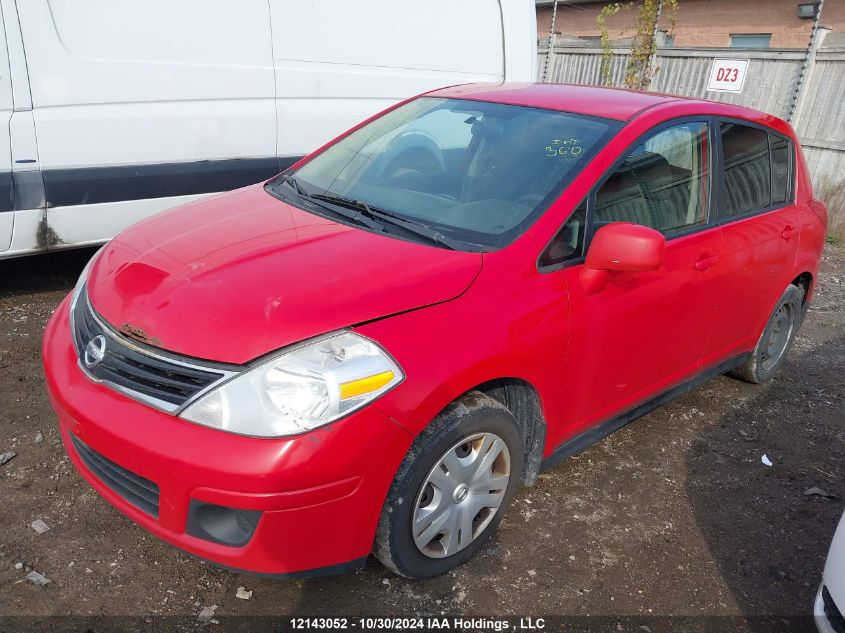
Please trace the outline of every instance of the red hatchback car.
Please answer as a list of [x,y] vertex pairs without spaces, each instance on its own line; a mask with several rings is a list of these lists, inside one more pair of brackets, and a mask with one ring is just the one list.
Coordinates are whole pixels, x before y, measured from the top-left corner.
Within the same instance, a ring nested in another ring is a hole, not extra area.
[[365,122],[265,183],[186,205],[133,226],[100,250],[48,324],[44,342],[45,375],[67,450],[79,472],[108,501],[163,540],[219,565],[258,573],[300,576],[360,567],[370,552],[398,574],[418,578],[439,575],[468,560],[492,535],[518,486],[661,403],[724,371],[752,382],[766,381],[781,365],[813,295],[828,213],[814,195],[794,130],[779,118],[735,106],[654,94],[579,86],[506,84],[451,87],[408,100]]

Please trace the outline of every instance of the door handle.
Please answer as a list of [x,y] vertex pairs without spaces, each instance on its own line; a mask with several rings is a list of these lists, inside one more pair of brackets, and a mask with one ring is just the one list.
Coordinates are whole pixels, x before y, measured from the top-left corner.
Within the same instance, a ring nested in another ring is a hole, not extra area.
[[781,236],[783,240],[788,240],[795,236],[798,230],[790,225],[787,225],[782,232]]
[[719,263],[719,256],[710,256],[704,255],[695,262],[695,269],[699,271],[704,271],[715,266]]

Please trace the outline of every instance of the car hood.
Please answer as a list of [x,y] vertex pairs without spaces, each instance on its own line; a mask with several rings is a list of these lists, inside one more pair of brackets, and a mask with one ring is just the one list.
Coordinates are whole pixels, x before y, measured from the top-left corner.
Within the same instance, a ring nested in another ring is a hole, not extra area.
[[106,245],[89,272],[88,293],[93,308],[109,323],[123,333],[169,351],[203,359],[240,364],[290,344],[337,329],[452,299],[466,290],[480,270],[483,256],[404,241],[330,221],[281,202],[258,185],[182,206],[134,225]]

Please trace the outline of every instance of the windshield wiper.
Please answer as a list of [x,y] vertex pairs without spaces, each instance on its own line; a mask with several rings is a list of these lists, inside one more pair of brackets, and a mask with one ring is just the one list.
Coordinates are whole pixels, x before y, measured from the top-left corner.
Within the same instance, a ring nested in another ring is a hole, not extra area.
[[[402,229],[408,233],[453,250],[465,250],[462,244],[423,224],[401,217],[386,210],[372,206],[360,200],[326,193],[306,193],[293,175],[288,177],[282,182],[289,186],[296,194],[300,198],[331,212],[380,232],[385,232],[385,222]],[[355,212],[348,214],[348,209]]]
[[[298,197],[329,212],[359,224],[380,232],[385,232],[385,225],[372,217],[368,217],[360,209],[354,208],[352,213],[349,212],[350,206],[345,204],[333,203],[330,196],[325,196],[321,194],[310,194],[304,191],[295,178],[291,176],[285,179],[283,183],[288,184]],[[332,203],[331,206],[324,203]]]
[[381,220],[427,240],[454,250],[463,250],[458,242],[447,237],[438,231],[421,223],[404,218],[384,209],[370,205],[362,201],[341,196],[326,194],[312,194],[310,198],[341,206],[346,206],[357,210],[371,219]]

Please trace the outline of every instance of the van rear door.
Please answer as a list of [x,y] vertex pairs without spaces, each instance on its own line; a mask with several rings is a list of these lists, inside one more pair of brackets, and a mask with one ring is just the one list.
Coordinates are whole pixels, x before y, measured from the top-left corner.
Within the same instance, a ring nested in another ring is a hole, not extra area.
[[0,7],[0,254],[9,249],[14,225],[14,206],[12,180],[11,145],[10,141],[9,124],[13,110],[12,92],[7,49],[2,19],[2,11]]

